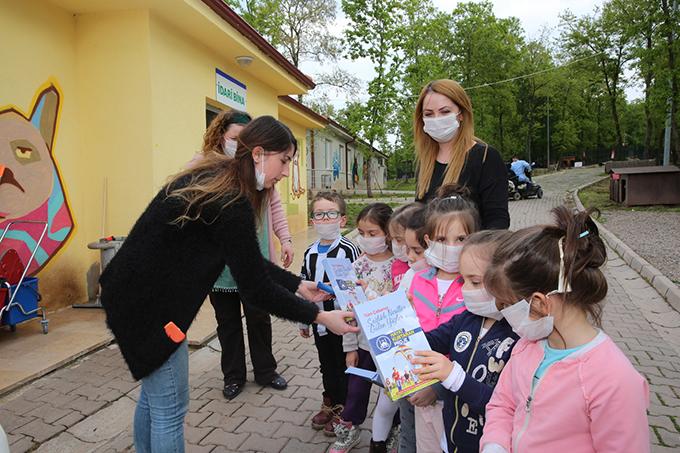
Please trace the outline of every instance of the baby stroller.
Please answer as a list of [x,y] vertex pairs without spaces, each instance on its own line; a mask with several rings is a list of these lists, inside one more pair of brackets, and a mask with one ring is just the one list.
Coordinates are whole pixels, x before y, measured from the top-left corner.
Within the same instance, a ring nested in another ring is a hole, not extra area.
[[21,221],[9,222],[0,236],[0,245],[14,224],[38,224],[44,226],[29,259],[25,267],[15,249],[8,249],[0,257],[0,326],[8,325],[11,331],[16,331],[16,324],[41,316],[42,332],[48,334],[48,321],[43,307],[39,307],[38,303],[41,299],[38,289],[38,277],[27,277],[28,270],[45,235],[48,227],[47,222],[41,221]]

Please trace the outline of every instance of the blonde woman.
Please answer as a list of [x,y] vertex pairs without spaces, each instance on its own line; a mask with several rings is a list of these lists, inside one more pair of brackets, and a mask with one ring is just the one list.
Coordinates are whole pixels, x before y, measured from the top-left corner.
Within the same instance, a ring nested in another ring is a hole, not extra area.
[[414,114],[414,140],[416,156],[418,181],[416,191],[416,201],[426,202],[434,198],[436,190],[443,184],[456,183],[469,189],[471,194],[471,198],[476,204],[480,213],[482,229],[507,229],[510,222],[508,208],[507,183],[507,169],[499,153],[493,148],[475,137],[472,104],[466,92],[457,82],[446,79],[431,81],[422,89]]

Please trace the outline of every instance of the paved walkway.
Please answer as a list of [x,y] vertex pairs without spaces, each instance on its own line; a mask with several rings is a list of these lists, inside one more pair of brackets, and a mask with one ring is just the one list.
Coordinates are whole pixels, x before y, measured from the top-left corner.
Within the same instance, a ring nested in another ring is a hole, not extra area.
[[[289,381],[289,388],[281,392],[261,387],[249,382],[240,396],[233,402],[226,402],[221,394],[218,345],[216,340],[207,347],[192,353],[190,359],[191,404],[186,423],[188,452],[262,451],[267,452],[323,452],[329,445],[328,439],[309,428],[309,421],[320,405],[321,381],[317,368],[316,353],[312,341],[300,338],[293,323],[274,321],[274,352],[279,361],[279,370]],[[9,435],[13,453],[35,450],[42,452],[116,452],[129,450],[131,445],[131,424],[138,387],[131,379],[116,347],[111,345],[26,386],[0,400],[0,422]],[[609,282],[609,293],[604,314],[604,328],[650,382],[651,402],[649,420],[654,453],[680,450],[680,314],[672,310],[651,287],[610,250],[610,260],[605,271]],[[599,178],[600,168],[568,171],[541,178],[537,181],[545,188],[543,200],[526,200],[510,203],[513,229],[550,220],[549,210],[563,201],[567,190]],[[358,452],[368,452],[369,431],[364,430]],[[363,425],[370,428],[370,419]]]

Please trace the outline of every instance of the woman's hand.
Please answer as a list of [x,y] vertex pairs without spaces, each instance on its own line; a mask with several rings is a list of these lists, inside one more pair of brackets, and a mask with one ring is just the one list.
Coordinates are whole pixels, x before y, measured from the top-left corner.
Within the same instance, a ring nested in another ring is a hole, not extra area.
[[454,365],[446,356],[434,351],[415,351],[415,357],[411,359],[411,363],[422,366],[416,368],[412,371],[422,380],[436,379],[440,381],[444,381],[449,376],[453,369]]
[[294,252],[293,248],[292,241],[286,241],[281,244],[281,260],[284,268],[288,268],[291,264],[294,258]]
[[330,294],[322,290],[317,287],[316,283],[309,281],[305,281],[303,280],[300,284],[296,292],[303,298],[313,302],[321,302],[328,299],[332,297]]
[[432,405],[437,399],[436,392],[430,387],[426,387],[408,398],[408,400],[412,405],[420,407],[424,407]]
[[342,335],[346,333],[358,333],[360,329],[347,323],[348,320],[354,319],[354,313],[342,310],[335,310],[331,311],[320,311],[315,319],[315,323],[324,325],[332,332],[337,335]]
[[356,351],[351,351],[346,353],[346,366],[349,367],[356,367],[358,363],[358,352]]

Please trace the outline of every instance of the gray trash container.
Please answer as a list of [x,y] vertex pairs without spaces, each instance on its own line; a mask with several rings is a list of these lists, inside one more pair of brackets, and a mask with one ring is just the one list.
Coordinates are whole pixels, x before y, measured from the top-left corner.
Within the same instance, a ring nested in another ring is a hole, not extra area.
[[[126,238],[126,236],[111,236],[109,237],[100,239],[99,241],[89,243],[87,248],[91,249],[100,250],[100,275],[118,251]],[[102,308],[100,297],[100,293],[99,290],[95,301],[82,304],[73,304],[73,308]]]

